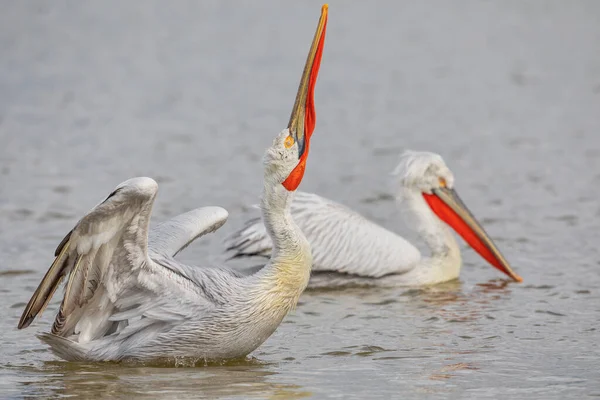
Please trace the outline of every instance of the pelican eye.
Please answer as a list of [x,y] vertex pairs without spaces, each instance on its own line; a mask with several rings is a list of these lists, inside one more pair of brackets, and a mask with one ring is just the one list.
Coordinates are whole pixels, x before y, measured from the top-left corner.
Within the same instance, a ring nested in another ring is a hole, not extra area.
[[440,187],[445,188],[447,186],[446,181],[444,178],[440,177],[439,179],[439,183]]
[[288,135],[284,141],[284,145],[287,149],[291,148],[294,144],[295,143],[294,139],[290,134],[289,137]]

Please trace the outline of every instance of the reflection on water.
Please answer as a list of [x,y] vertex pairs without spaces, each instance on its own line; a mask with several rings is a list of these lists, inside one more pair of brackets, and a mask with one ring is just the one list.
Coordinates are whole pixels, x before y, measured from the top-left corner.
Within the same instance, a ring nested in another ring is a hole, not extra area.
[[20,368],[14,372],[19,374],[22,387],[20,392],[27,396],[50,397],[65,396],[127,398],[143,395],[170,398],[218,398],[235,396],[269,398],[306,398],[312,394],[293,384],[277,383],[277,374],[268,370],[261,362],[235,362],[208,368],[189,368],[137,367],[109,363],[97,364],[89,364],[58,362],[46,362],[39,368]]
[[[297,311],[285,321],[280,332],[252,357],[242,360],[206,365],[201,362],[191,367],[186,360],[145,363],[71,363],[59,361],[47,361],[31,366],[5,365],[8,378],[5,387],[15,384],[11,391],[33,397],[71,396],[94,396],[120,398],[135,396],[194,398],[198,396],[206,398],[254,397],[261,398],[299,398],[312,396],[314,382],[307,387],[285,373],[292,367],[294,376],[310,373],[312,362],[316,362],[322,372],[327,364],[324,374],[365,369],[380,363],[396,369],[400,367],[416,374],[414,392],[428,394],[449,394],[439,383],[463,379],[470,374],[488,369],[486,363],[475,358],[491,351],[502,336],[488,334],[486,326],[492,323],[494,311],[511,296],[511,285],[504,280],[496,279],[467,288],[458,280],[431,287],[415,289],[393,288],[373,288],[366,290],[361,287],[322,289],[307,292],[302,298]],[[449,342],[443,337],[453,337],[462,341],[481,340],[484,346],[459,346]],[[30,358],[38,353],[47,354],[46,348],[20,351],[21,357]],[[344,304],[344,315],[331,319],[340,304]],[[316,351],[312,343],[319,343],[320,351]]]

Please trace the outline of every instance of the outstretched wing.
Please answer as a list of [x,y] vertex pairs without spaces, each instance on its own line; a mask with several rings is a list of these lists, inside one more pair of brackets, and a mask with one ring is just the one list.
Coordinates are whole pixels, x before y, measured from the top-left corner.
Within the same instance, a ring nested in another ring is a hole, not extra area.
[[[398,274],[410,271],[421,258],[419,250],[403,238],[372,222],[346,207],[337,203],[314,194],[297,192],[291,208],[292,216],[310,243],[313,257],[313,271],[332,271],[368,277],[378,277],[394,273]],[[256,256],[270,257],[272,243],[260,218],[254,218],[247,222],[245,226],[226,239],[227,251],[233,252],[232,258]]]
[[61,336],[67,336],[73,333],[76,326],[85,315],[85,327],[78,326],[84,335],[101,336],[111,329],[113,323],[109,319],[121,289],[127,286],[136,270],[149,263],[147,251],[148,227],[152,207],[158,188],[157,182],[149,178],[134,178],[122,183],[102,202],[85,215],[60,243],[55,253],[56,258],[44,277],[24,310],[18,325],[19,330],[30,325],[37,315],[43,312],[62,280],[68,276],[64,297],[52,328],[52,333]]
[[223,207],[202,207],[177,216],[152,228],[149,235],[149,252],[154,255],[174,257],[178,253],[184,249],[197,238],[217,230],[227,221],[228,213]]

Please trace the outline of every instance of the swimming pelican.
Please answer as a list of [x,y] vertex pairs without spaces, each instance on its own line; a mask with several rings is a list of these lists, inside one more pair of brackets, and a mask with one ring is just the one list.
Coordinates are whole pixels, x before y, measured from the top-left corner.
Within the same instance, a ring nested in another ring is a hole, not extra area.
[[302,180],[309,149],[309,143],[315,124],[314,91],[325,39],[328,7],[324,5],[302,77],[288,127],[277,136],[264,155],[264,185],[261,203],[264,220],[274,244],[273,256],[268,264],[255,274],[248,276],[223,268],[194,267],[178,263],[173,256],[195,239],[217,229],[225,223],[229,213],[220,207],[206,207],[183,214],[161,225],[148,236],[149,221],[158,186],[151,178],[135,178],[122,183],[101,203],[84,216],[58,246],[53,263],[27,305],[18,324],[19,329],[27,327],[45,308],[63,278],[68,276],[64,297],[50,333],[39,336],[59,357],[72,361],[140,360],[190,358],[201,360],[220,360],[244,357],[258,347],[273,333],[287,313],[295,306],[309,279],[312,259],[308,242],[291,217],[289,208],[296,189]]
[[[424,258],[416,247],[400,236],[380,226],[342,205],[314,194],[297,192],[292,208],[292,215],[311,245],[314,263],[312,284],[318,277],[317,271],[330,271],[347,274],[355,277],[378,278],[389,275],[385,283],[404,286],[432,285],[458,278],[462,262],[459,247],[447,226],[451,227],[475,250],[492,265],[519,283],[523,279],[514,272],[495,244],[461,200],[454,189],[454,177],[440,155],[434,153],[408,151],[401,156],[401,160],[394,173],[398,180],[399,188],[396,198],[403,207],[404,215],[411,226],[415,228],[431,251],[431,256]],[[271,252],[271,242],[260,220],[255,218],[248,221],[245,226],[227,239],[228,251],[233,251],[233,257],[268,256]]]

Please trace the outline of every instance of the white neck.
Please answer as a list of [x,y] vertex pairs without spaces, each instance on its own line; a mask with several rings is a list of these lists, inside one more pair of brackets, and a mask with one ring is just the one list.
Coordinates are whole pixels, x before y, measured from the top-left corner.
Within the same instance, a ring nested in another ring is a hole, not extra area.
[[261,201],[261,206],[264,223],[268,233],[272,240],[273,246],[271,260],[257,275],[262,289],[279,298],[270,300],[281,304],[280,300],[284,300],[286,308],[292,308],[296,305],[298,298],[308,284],[312,263],[311,251],[307,240],[292,218],[290,208],[295,192],[289,192],[280,183],[265,179],[263,194]]
[[423,259],[422,263],[417,268],[420,281],[427,281],[422,283],[436,283],[458,278],[462,262],[459,246],[448,226],[435,215],[425,200],[421,192],[416,190],[404,189],[401,195],[404,216],[409,226],[414,227],[431,251],[431,257]]

